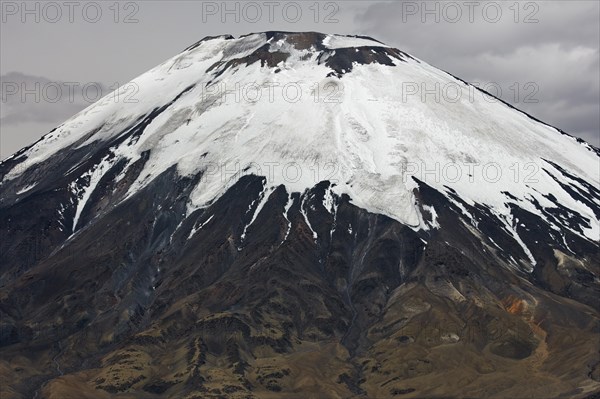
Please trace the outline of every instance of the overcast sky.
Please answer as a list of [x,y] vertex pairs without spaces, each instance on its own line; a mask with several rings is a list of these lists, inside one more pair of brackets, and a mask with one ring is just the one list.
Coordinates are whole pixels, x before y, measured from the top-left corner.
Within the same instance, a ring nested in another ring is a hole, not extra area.
[[206,36],[225,34],[238,35],[269,30],[300,31],[368,35],[420,58],[469,82],[475,82],[536,117],[598,146],[600,127],[600,9],[598,1],[552,1],[529,2],[427,1],[322,1],[291,2],[285,1],[227,2],[173,1],[40,2],[2,1],[2,17],[0,35],[0,72],[2,84],[2,107],[0,113],[0,157],[4,158],[36,140],[60,123],[118,85],[125,83]]

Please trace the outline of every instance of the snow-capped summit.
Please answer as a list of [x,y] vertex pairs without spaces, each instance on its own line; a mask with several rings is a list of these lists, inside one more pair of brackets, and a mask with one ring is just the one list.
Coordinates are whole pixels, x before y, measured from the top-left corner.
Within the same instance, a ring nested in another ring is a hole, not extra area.
[[[428,229],[414,197],[419,180],[464,203],[487,207],[504,222],[504,227],[520,241],[510,209],[515,206],[541,217],[556,229],[565,229],[593,241],[600,233],[597,210],[600,198],[592,189],[600,183],[597,149],[542,123],[438,69],[403,52],[366,37],[303,33],[265,32],[238,37],[224,36],[205,38],[71,118],[34,145],[5,162],[4,186],[13,181],[15,200],[40,187],[45,172],[25,173],[67,151],[79,153],[79,164],[102,151],[106,154],[88,167],[89,183],[75,189],[77,214],[72,229],[96,184],[114,165],[125,163],[116,181],[143,157],[149,158],[122,198],[129,197],[173,166],[182,178],[204,173],[189,198],[188,214],[215,201],[245,173],[268,177],[267,192],[283,184],[289,192],[303,192],[323,180],[332,181],[335,194],[347,194],[355,205],[373,212],[384,214],[416,229]],[[545,209],[559,206],[577,218],[547,216]]]

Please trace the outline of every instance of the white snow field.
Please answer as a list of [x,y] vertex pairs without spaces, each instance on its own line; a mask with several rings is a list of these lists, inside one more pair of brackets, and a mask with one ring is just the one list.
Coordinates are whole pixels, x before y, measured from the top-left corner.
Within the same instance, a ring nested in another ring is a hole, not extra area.
[[[554,205],[546,196],[551,193],[559,203],[591,221],[582,233],[589,239],[598,240],[600,227],[592,209],[572,197],[544,169],[568,185],[577,185],[544,160],[549,160],[596,187],[600,184],[599,157],[591,147],[502,103],[486,97],[471,86],[416,58],[392,59],[395,65],[353,62],[352,69],[338,78],[324,62],[342,49],[370,46],[373,51],[388,47],[370,39],[328,35],[320,45],[301,50],[291,40],[269,40],[264,32],[235,39],[219,37],[202,41],[131,81],[139,90],[131,102],[124,102],[127,85],[97,102],[65,122],[20,156],[27,157],[4,178],[8,181],[67,146],[99,144],[126,132],[138,119],[167,104],[191,87],[147,126],[137,141],[126,141],[111,150],[115,156],[90,172],[106,171],[121,158],[132,164],[148,149],[151,157],[127,195],[132,195],[174,164],[182,177],[206,171],[190,198],[189,213],[214,201],[243,174],[236,171],[266,176],[270,187],[284,184],[289,192],[303,192],[323,179],[335,182],[334,193],[349,195],[355,205],[388,216],[417,229],[426,227],[415,203],[413,176],[446,194],[451,188],[465,203],[486,205],[506,222],[506,229],[519,239],[509,206],[511,202],[544,218],[532,200],[544,207]],[[247,65],[245,61],[225,66],[225,62],[246,57],[268,44],[269,53],[286,52],[290,56],[273,67],[257,61]],[[82,209],[94,188],[91,183],[76,208]],[[430,92],[438,88],[438,99]]]

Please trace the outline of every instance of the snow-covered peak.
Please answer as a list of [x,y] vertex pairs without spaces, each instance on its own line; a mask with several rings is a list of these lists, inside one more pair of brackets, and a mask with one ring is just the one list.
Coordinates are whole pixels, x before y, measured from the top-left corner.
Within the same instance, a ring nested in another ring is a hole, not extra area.
[[[111,143],[111,164],[125,160],[129,168],[145,154],[149,157],[136,181],[128,188],[130,196],[172,166],[184,177],[204,173],[190,199],[189,211],[207,206],[244,174],[265,175],[270,186],[285,185],[289,192],[302,192],[323,180],[333,181],[336,194],[347,194],[356,205],[418,228],[423,224],[414,196],[419,180],[464,203],[484,205],[506,222],[506,230],[517,231],[511,212],[512,204],[545,218],[543,209],[559,205],[581,217],[577,225],[558,219],[551,222],[595,241],[600,233],[597,210],[600,205],[600,198],[589,196],[583,201],[578,194],[600,185],[599,157],[594,149],[479,91],[452,76],[405,53],[368,38],[310,33],[262,32],[241,37],[222,36],[203,39],[78,114],[10,161],[15,165],[2,181],[12,180],[61,151],[80,149],[95,151]],[[93,170],[109,171],[110,164]],[[126,96],[132,86],[136,91],[133,96]]]
[[332,35],[328,35],[323,39],[322,43],[326,48],[331,49],[345,48],[368,47],[388,47],[388,46],[369,37],[351,36]]

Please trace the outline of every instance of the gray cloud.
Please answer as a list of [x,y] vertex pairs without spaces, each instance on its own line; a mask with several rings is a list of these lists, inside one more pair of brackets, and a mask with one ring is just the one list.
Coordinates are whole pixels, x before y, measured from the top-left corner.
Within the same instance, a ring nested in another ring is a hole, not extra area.
[[17,72],[11,72],[0,76],[0,90],[2,105],[0,109],[0,123],[2,127],[2,136],[0,142],[0,155],[4,158],[20,149],[25,144],[36,140],[50,130],[78,112],[97,101],[102,96],[112,91],[107,85],[97,82],[77,82],[52,80],[46,77],[34,76]]
[[59,123],[98,100],[102,93],[106,94],[110,91],[104,84],[96,82],[62,82],[43,77],[33,76],[16,72],[12,72],[5,75],[0,76],[2,103],[2,109],[0,113],[0,120],[3,126],[14,125],[29,122],[40,122]]

